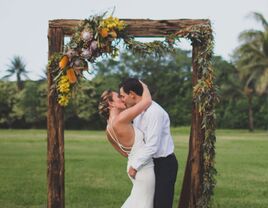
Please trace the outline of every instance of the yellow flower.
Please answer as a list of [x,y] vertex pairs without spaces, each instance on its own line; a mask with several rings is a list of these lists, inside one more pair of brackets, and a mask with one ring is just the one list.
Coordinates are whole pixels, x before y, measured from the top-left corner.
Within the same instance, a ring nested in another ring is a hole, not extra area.
[[115,18],[111,16],[107,18],[102,21],[101,20],[100,27],[102,28],[115,29],[119,30],[119,31],[124,29],[125,25],[124,21],[121,21],[117,18]]
[[117,24],[118,31],[119,30],[123,30],[124,29],[126,25],[125,25],[124,21],[119,21]]
[[109,23],[107,26],[107,28],[111,29],[116,27],[116,24],[114,23]]
[[68,93],[70,90],[70,85],[68,77],[64,75],[63,77],[62,75],[58,83],[57,90],[61,93]]
[[69,102],[70,97],[67,93],[67,95],[59,95],[58,102],[61,106],[67,106]]

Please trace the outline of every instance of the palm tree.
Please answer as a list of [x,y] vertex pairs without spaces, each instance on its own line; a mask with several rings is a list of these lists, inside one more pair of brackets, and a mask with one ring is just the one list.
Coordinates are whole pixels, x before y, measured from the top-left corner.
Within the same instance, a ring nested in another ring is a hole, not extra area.
[[246,81],[246,86],[254,85],[254,88],[259,95],[265,93],[268,87],[268,23],[262,15],[258,13],[252,13],[253,17],[263,25],[263,30],[248,30],[244,31],[240,34],[239,38],[242,43],[240,47],[236,51],[238,57],[237,64],[238,69],[240,72],[241,78]]
[[252,13],[252,15],[256,20],[262,24],[264,30],[255,30],[253,29],[244,31],[240,34],[239,39],[242,43],[235,51],[234,58],[235,63],[240,75],[240,79],[244,85],[244,94],[247,96],[249,105],[248,109],[249,119],[249,128],[252,132],[253,128],[253,120],[252,99],[255,92],[260,95],[267,93],[268,87],[268,24],[262,14],[258,13]]
[[29,72],[27,71],[26,70],[26,65],[23,60],[22,57],[18,56],[14,56],[11,60],[11,64],[7,66],[6,72],[9,73],[2,78],[4,79],[8,78],[14,75],[16,75],[17,86],[18,90],[22,90],[23,86],[23,82],[21,76],[28,78],[27,73]]

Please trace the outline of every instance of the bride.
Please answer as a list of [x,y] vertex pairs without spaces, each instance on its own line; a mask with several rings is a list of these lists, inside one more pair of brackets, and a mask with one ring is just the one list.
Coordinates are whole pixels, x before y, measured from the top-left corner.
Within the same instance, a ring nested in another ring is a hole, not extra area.
[[[144,146],[144,135],[142,131],[132,125],[133,119],[149,107],[152,103],[152,99],[149,91],[147,85],[141,82],[143,89],[142,100],[135,105],[127,109],[125,105],[121,100],[117,92],[109,90],[104,91],[102,95],[99,105],[99,113],[107,119],[107,126],[106,131],[107,137],[110,142],[117,151],[124,156],[128,158],[128,163],[127,170],[130,163]],[[133,184],[131,192],[128,198],[122,206],[121,208],[153,208],[153,201],[154,197],[155,183],[154,164],[152,158],[138,171],[135,177],[130,175],[129,176]]]

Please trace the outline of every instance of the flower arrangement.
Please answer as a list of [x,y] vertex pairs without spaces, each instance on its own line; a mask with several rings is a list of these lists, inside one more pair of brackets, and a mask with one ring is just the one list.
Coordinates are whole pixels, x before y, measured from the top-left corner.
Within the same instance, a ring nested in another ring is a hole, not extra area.
[[106,13],[100,16],[94,16],[81,22],[81,23],[77,28],[70,41],[65,47],[64,53],[56,53],[51,56],[48,66],[53,74],[54,82],[51,89],[55,95],[58,103],[63,107],[67,106],[72,95],[73,90],[76,86],[83,74],[84,71],[88,71],[88,63],[94,63],[97,58],[103,55],[109,55],[113,57],[117,56],[119,51],[118,46],[120,40],[123,40],[126,48],[134,53],[142,56],[153,55],[159,57],[165,53],[173,51],[173,45],[178,36],[171,35],[166,37],[165,41],[155,41],[147,43],[143,43],[135,40],[133,36],[128,35],[126,30],[127,26],[125,22],[118,19],[118,18],[111,16],[105,18]]
[[115,41],[124,37],[125,33],[124,32],[126,25],[123,21],[121,21],[117,18],[110,16],[108,18],[104,18],[104,14],[103,16],[95,16],[89,19],[84,20],[79,26],[76,30],[70,41],[65,48],[65,53],[61,56],[56,70],[56,74],[55,79],[58,103],[62,106],[67,106],[71,97],[72,88],[77,84],[79,78],[83,76],[83,71],[88,69],[88,62],[94,62],[96,58],[104,54],[110,55],[114,57],[118,52],[117,44],[118,46],[119,41]]

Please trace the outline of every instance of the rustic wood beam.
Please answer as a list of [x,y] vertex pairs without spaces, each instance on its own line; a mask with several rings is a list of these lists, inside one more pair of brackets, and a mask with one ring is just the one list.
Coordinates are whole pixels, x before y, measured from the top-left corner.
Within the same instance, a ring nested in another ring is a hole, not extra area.
[[[162,37],[179,32],[180,30],[185,29],[189,27],[201,25],[209,25],[210,27],[210,21],[207,19],[199,19],[195,20],[189,19],[167,20],[160,20],[140,19],[123,19],[121,20],[125,21],[128,26],[128,34],[132,35],[136,37]],[[79,20],[69,19],[70,20],[62,19],[57,19],[55,20],[50,20],[49,23],[49,28],[61,28],[63,31],[64,35],[69,36],[73,34],[75,27],[79,25],[82,21],[83,20]]]

